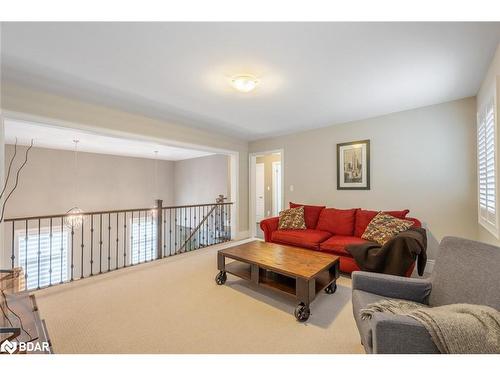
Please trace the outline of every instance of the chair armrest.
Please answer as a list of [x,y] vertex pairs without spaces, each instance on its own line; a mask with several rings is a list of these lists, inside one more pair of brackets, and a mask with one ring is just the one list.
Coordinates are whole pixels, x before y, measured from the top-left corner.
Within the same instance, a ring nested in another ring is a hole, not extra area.
[[278,229],[279,219],[279,217],[272,217],[262,220],[260,223],[260,228],[263,230],[265,239],[266,242],[270,242],[272,233]]
[[440,353],[427,330],[420,322],[410,317],[402,315],[396,315],[388,313],[375,313],[372,317],[372,352],[379,354],[429,354]]
[[360,271],[356,271],[352,273],[352,290],[361,290],[389,298],[393,298],[409,300],[421,303],[427,303],[431,291],[432,285],[428,279],[424,279],[410,278],[398,276],[375,273]]

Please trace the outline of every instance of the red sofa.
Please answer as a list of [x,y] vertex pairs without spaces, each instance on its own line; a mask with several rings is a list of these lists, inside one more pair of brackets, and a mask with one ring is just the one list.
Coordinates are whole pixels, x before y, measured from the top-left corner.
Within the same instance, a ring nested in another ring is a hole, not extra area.
[[[340,257],[340,271],[350,273],[360,269],[353,258],[345,249],[346,245],[368,242],[361,237],[369,223],[378,212],[360,209],[343,209],[327,208],[323,206],[315,206],[290,203],[290,208],[304,206],[304,217],[307,230],[278,230],[279,217],[273,217],[260,221],[260,228],[263,230],[266,242],[270,242],[295,246],[312,250],[331,253]],[[383,211],[393,216],[402,219],[413,221],[415,227],[421,227],[421,223],[418,219],[406,217],[410,210],[400,211]],[[410,276],[414,268],[414,262],[405,275]]]

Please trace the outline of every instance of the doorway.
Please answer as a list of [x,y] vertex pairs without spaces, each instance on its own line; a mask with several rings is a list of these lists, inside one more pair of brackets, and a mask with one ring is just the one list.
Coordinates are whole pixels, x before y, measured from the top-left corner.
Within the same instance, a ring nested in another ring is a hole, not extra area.
[[284,196],[283,187],[283,150],[273,151],[251,154],[250,159],[250,219],[251,235],[258,238],[264,238],[264,234],[260,228],[260,223],[263,219],[279,215],[279,213],[282,209]]

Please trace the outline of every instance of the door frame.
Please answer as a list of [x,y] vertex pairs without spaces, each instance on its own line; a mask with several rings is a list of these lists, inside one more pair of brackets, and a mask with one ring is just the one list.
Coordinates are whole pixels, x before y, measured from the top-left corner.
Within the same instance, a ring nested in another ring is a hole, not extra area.
[[272,214],[275,215],[275,210],[278,215],[280,210],[277,210],[277,203],[276,196],[275,194],[279,191],[275,187],[277,180],[277,176],[276,178],[277,173],[275,173],[276,168],[279,164],[280,178],[279,177],[280,185],[280,208],[282,211],[283,207],[283,189],[282,172],[282,168],[281,161],[273,161],[272,164]]
[[255,195],[256,169],[255,171],[256,160],[258,156],[275,153],[280,153],[281,169],[281,189],[282,207],[284,207],[285,195],[285,178],[284,169],[285,162],[284,153],[284,149],[275,149],[249,153],[249,221],[249,233],[252,238],[256,236],[256,228],[255,224],[256,220],[255,204],[256,205]]

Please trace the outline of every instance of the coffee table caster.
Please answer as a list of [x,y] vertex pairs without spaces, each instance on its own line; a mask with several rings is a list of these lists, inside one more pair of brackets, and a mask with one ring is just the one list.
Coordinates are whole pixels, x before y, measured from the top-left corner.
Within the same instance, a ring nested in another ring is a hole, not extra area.
[[226,280],[227,280],[227,276],[225,271],[220,271],[215,278],[215,283],[216,281],[217,285],[221,285],[225,284]]
[[337,287],[336,283],[331,283],[333,284],[328,285],[324,290],[326,294],[331,294],[335,293],[336,289],[337,291]]
[[296,308],[294,312],[294,315],[298,322],[303,322],[307,321],[310,316],[310,308],[303,303],[300,303]]

